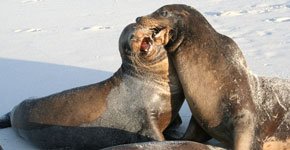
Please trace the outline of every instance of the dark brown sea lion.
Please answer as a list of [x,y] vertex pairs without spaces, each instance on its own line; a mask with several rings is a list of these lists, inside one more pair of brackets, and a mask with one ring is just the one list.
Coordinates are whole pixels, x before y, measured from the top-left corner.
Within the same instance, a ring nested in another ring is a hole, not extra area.
[[168,5],[161,8],[149,15],[137,18],[137,23],[145,29],[151,30],[153,39],[158,35],[158,41],[162,41],[170,55],[172,59],[187,100],[191,109],[193,116],[208,134],[236,150],[263,149],[290,149],[290,81],[285,79],[258,77],[254,75],[249,71],[244,57],[241,51],[235,42],[230,38],[217,32],[199,12],[193,8],[185,5]]
[[128,144],[117,146],[106,148],[102,150],[225,150],[222,148],[216,147],[199,143],[194,142],[190,141],[165,141],[161,142],[148,142],[140,143]]
[[65,91],[41,98],[25,100],[13,109],[10,114],[5,116],[0,119],[0,127],[6,127],[12,125],[16,132],[22,137],[30,141],[34,144],[42,148],[98,149],[110,146],[129,143],[149,141],[154,140],[159,141],[163,141],[164,137],[162,133],[166,128],[177,116],[180,108],[184,100],[183,92],[175,71],[173,67],[169,67],[170,62],[167,56],[167,53],[162,45],[157,45],[153,42],[148,45],[143,40],[149,38],[144,31],[140,32],[133,23],[124,29],[119,40],[119,49],[122,60],[122,64],[119,70],[110,78],[102,82]]

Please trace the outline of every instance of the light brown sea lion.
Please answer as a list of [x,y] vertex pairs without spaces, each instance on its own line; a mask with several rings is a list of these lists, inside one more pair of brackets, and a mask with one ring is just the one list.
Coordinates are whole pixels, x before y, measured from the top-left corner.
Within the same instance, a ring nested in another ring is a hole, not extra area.
[[208,134],[232,148],[236,150],[263,149],[290,149],[290,81],[285,79],[260,77],[255,76],[249,71],[244,57],[241,51],[235,42],[230,38],[217,32],[199,12],[190,6],[182,5],[168,5],[161,8],[149,15],[137,18],[137,23],[145,29],[152,31],[152,38],[162,42],[169,54],[176,69],[177,73],[193,115],[196,120]]
[[195,142],[189,141],[165,141],[161,142],[150,142],[138,143],[121,145],[107,148],[103,149],[104,150],[225,150],[222,148],[216,147]]
[[162,133],[177,116],[180,108],[184,100],[183,92],[175,71],[173,67],[169,67],[170,62],[163,46],[157,45],[153,42],[146,46],[142,45],[144,39],[149,37],[144,32],[140,32],[134,24],[130,24],[124,29],[119,40],[119,49],[122,60],[122,64],[119,70],[110,78],[102,82],[72,89],[41,98],[25,100],[14,108],[11,113],[5,116],[0,119],[0,127],[4,128],[11,125],[20,136],[30,141],[34,144],[42,148],[97,149],[122,144],[137,142],[152,141],[152,140],[163,141],[164,137]]

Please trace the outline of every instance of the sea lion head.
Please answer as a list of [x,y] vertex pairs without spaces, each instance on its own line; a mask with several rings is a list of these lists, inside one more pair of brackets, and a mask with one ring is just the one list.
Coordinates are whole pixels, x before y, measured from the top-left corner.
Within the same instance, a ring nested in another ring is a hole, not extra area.
[[119,39],[119,50],[121,55],[122,61],[122,67],[125,67],[125,70],[135,73],[144,74],[150,74],[148,73],[154,74],[159,73],[168,74],[169,70],[169,61],[166,50],[165,51],[164,45],[157,43],[152,37],[152,31],[146,29],[139,26],[135,23],[133,23],[124,28]]
[[[176,51],[181,44],[182,43],[187,40],[195,40],[197,42],[203,38],[207,38],[208,33],[214,33],[215,31],[203,16],[198,11],[191,7],[186,5],[178,4],[171,5],[166,5],[160,8],[151,14],[146,16],[138,17],[137,16],[136,21],[138,25],[143,27],[144,29],[151,30],[151,35],[154,40],[159,44],[164,45],[167,51],[172,52]],[[195,41],[190,41],[193,42]]]

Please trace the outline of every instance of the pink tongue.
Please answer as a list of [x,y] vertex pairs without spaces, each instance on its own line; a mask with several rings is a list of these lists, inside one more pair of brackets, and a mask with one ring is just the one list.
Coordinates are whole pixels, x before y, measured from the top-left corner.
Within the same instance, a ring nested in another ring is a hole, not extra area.
[[149,47],[149,43],[148,45],[146,41],[143,41],[141,45],[141,50],[147,50]]
[[150,39],[148,38],[144,38],[142,41],[140,48],[141,51],[147,51],[149,48],[150,47],[149,42]]

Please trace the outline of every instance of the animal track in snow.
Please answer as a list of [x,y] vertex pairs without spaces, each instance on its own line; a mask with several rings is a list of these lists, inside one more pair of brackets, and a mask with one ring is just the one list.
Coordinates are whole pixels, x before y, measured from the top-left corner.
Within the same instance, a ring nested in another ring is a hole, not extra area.
[[264,4],[260,5],[253,5],[250,7],[254,8],[257,8],[271,10],[282,9],[286,8],[290,8],[290,4],[285,3],[283,4],[269,5],[262,5]]
[[22,3],[33,3],[43,1],[41,0],[23,0]]
[[221,14],[221,12],[205,12],[205,15],[212,16],[220,16]]
[[248,12],[244,10],[242,11],[228,11],[214,12],[205,12],[206,15],[213,16],[238,16],[248,13]]
[[259,14],[268,13],[273,11],[277,11],[281,9],[290,9],[290,4],[284,3],[286,4],[269,5],[252,5],[249,9],[243,10],[233,10],[227,11],[209,12],[205,12],[206,15],[211,16],[238,16],[246,14]]
[[38,28],[30,28],[28,29],[18,29],[14,30],[15,33],[28,32],[26,33],[39,32],[44,31],[42,29]]
[[259,31],[255,32],[260,36],[263,36],[272,35],[272,32],[268,31]]
[[273,22],[277,23],[284,22],[290,22],[290,17],[280,17],[276,18],[273,18],[264,20],[267,22]]
[[264,55],[266,58],[272,58],[278,56],[278,53],[274,51],[270,52],[265,52]]
[[242,11],[226,11],[221,13],[221,16],[239,16],[245,14],[249,13],[248,12],[244,10]]
[[249,13],[254,14],[259,14],[268,13],[274,11],[276,11],[282,9],[289,9],[290,7],[290,5],[286,3],[285,4],[269,5],[254,5],[250,7],[253,9],[249,10]]
[[79,29],[82,30],[89,30],[94,31],[107,30],[112,28],[109,26],[101,26],[95,25],[97,26],[87,27],[83,27]]

